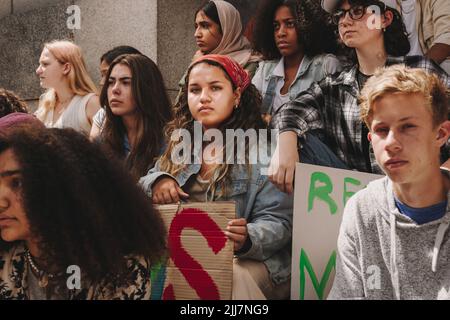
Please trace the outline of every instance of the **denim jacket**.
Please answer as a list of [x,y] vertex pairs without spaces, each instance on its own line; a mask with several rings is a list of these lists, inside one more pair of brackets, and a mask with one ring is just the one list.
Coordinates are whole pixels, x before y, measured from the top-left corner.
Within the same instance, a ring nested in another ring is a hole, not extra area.
[[[261,174],[261,165],[251,165],[251,172],[248,172],[246,165],[236,165],[232,166],[230,193],[220,201],[234,201],[236,205],[236,218],[246,218],[251,245],[248,251],[235,253],[238,258],[246,258],[261,261],[267,266],[272,280],[276,285],[289,280],[291,272],[291,251],[293,204],[293,197],[281,192],[269,181],[267,176]],[[173,178],[183,189],[190,177],[200,173],[201,164],[188,164],[185,169],[174,177],[165,172],[160,171],[160,162],[158,161],[153,169],[149,171],[148,175],[140,179],[140,183],[147,195],[152,196],[152,185],[159,178],[165,175]],[[214,199],[214,195],[209,195],[209,190],[206,197]],[[199,160],[193,163],[200,163]]]
[[[333,74],[342,70],[340,61],[333,54],[322,54],[311,58],[312,57],[305,56],[300,66],[295,79],[292,83],[288,91],[289,100],[292,101],[302,92],[308,89],[314,82],[318,82],[328,75]],[[273,106],[275,98],[279,93],[276,89],[280,81],[284,80],[284,57],[279,60],[261,61],[252,82],[263,97],[263,113],[266,112],[270,114],[274,114],[280,106]]]

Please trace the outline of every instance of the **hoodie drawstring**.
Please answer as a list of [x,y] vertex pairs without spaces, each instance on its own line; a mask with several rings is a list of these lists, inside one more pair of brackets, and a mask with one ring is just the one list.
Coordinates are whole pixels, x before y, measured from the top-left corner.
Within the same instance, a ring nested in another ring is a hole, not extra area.
[[450,222],[447,221],[440,224],[440,225],[437,232],[434,246],[433,251],[432,267],[432,271],[435,273],[436,272],[437,262],[440,250],[444,236],[449,227],[450,223]]
[[391,254],[390,258],[391,268],[391,280],[393,287],[394,292],[394,296],[396,300],[400,300],[400,296],[399,279],[397,263],[396,259],[397,255],[396,244],[396,219],[395,214],[391,214],[390,217],[390,224],[391,228],[390,232],[391,244]]
[[[393,286],[394,294],[396,300],[400,300],[400,294],[399,279],[398,268],[396,259],[397,255],[396,240],[396,219],[395,214],[390,214],[390,224],[391,230],[390,234],[391,240],[391,254],[390,258],[391,268],[391,281]],[[441,223],[439,227],[436,236],[433,251],[432,266],[432,270],[435,274],[437,267],[437,262],[440,250],[445,234],[450,226],[450,222],[446,221]]]

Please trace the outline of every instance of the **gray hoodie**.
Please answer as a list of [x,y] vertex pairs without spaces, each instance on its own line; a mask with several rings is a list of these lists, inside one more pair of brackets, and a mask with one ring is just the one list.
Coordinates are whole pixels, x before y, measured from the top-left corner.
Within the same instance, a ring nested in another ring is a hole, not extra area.
[[[450,222],[450,205],[448,205],[446,214],[443,218],[420,226],[408,217],[400,213],[395,204],[392,182],[386,177],[370,183],[366,189],[362,190],[349,200],[344,212],[338,240],[338,254],[336,266],[336,275],[333,286],[328,299],[450,299],[450,232],[448,231]],[[448,197],[450,203],[450,191]]]

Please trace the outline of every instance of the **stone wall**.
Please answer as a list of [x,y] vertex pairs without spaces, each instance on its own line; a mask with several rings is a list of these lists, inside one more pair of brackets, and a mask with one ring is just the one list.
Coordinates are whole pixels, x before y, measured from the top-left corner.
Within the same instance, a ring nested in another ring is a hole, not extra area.
[[[174,98],[178,90],[178,82],[189,64],[193,55],[197,49],[194,40],[194,13],[204,0],[0,0],[0,87],[5,87],[16,92],[34,107],[42,91],[35,73],[43,44],[54,39],[70,39],[75,41],[83,50],[90,74],[97,84],[100,77],[98,69],[99,59],[104,52],[118,45],[130,45],[135,47],[158,63],[166,82],[170,97]],[[67,21],[71,15],[65,12],[70,5],[78,5],[81,11],[81,30],[72,30],[67,27]],[[230,0],[243,14],[244,22],[248,21],[250,14],[254,12],[258,0]]]
[[[56,39],[69,39],[75,41],[83,50],[89,73],[97,84],[100,79],[98,68],[99,60],[102,54],[115,46],[125,44],[134,46],[156,61],[157,57],[157,0],[8,0],[0,0],[0,8],[3,8],[3,16],[0,20],[0,86],[14,91],[23,98],[28,101],[32,109],[36,109],[36,102],[43,91],[39,86],[39,82],[35,74],[41,50],[44,43]],[[78,5],[81,11],[81,28],[73,31],[66,26],[70,15],[65,12],[70,5]]]
[[39,86],[39,82],[35,74],[42,46],[47,41],[52,39],[71,38],[71,33],[67,28],[65,23],[66,19],[65,10],[70,4],[70,0],[63,0],[57,2],[59,4],[5,16],[0,21],[0,86],[14,91],[26,100],[36,100],[42,92]]

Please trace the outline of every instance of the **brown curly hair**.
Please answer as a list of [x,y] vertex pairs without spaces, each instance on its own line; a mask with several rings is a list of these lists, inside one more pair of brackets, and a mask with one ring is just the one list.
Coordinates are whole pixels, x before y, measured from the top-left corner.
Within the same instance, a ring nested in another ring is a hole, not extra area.
[[[44,264],[64,273],[68,265],[76,265],[80,267],[85,277],[91,281],[103,281],[111,279],[125,281],[127,267],[125,257],[136,256],[143,257],[150,264],[161,262],[166,255],[166,231],[160,215],[153,207],[151,201],[134,182],[121,163],[99,145],[89,142],[87,138],[71,129],[51,129],[31,127],[21,127],[0,138],[0,153],[8,150],[12,150],[20,166],[22,178],[21,196],[25,212],[31,228],[31,232],[37,240]],[[8,250],[16,244],[0,240],[0,251]]]
[[14,92],[6,90],[7,89],[0,88],[0,118],[12,113],[29,113],[28,108],[25,102],[18,97]]

